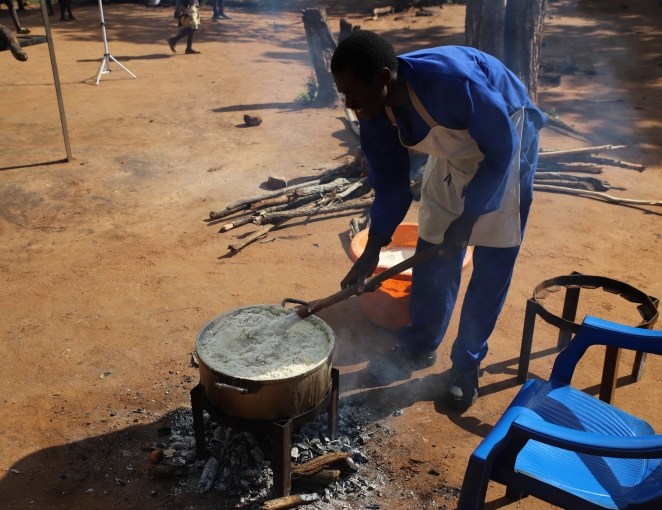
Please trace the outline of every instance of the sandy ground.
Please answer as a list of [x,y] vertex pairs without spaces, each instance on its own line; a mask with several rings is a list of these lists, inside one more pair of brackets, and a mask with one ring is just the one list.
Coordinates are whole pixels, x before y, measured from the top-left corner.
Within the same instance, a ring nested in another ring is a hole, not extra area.
[[[234,503],[218,496],[170,495],[171,482],[152,481],[145,473],[150,462],[139,448],[178,406],[186,406],[197,373],[188,363],[197,331],[215,315],[243,305],[280,302],[285,296],[311,300],[333,293],[348,268],[348,217],[291,226],[273,233],[277,242],[253,245],[234,257],[226,257],[229,242],[256,229],[251,226],[223,235],[203,221],[210,210],[255,191],[270,173],[295,178],[342,163],[358,144],[339,109],[310,109],[295,100],[312,72],[299,9],[315,4],[291,0],[269,11],[230,10],[233,20],[213,24],[209,7],[202,8],[203,26],[195,41],[202,55],[171,55],[164,39],[176,33],[171,10],[115,3],[106,7],[110,52],[139,77],[115,71],[95,87],[92,82],[103,53],[96,6],[76,7],[77,22],[52,25],[75,161],[61,164],[64,153],[46,45],[31,47],[26,64],[1,53],[0,189],[0,508],[223,508]],[[519,389],[515,377],[526,300],[539,280],[576,271],[622,279],[655,296],[662,296],[660,208],[614,206],[590,199],[537,193],[509,296],[489,346],[478,403],[464,414],[448,409],[442,400],[450,366],[448,355],[458,322],[455,315],[435,366],[406,382],[386,388],[363,388],[360,373],[368,360],[395,345],[395,336],[368,323],[354,298],[320,314],[338,334],[335,364],[341,369],[343,398],[356,399],[371,410],[374,420],[397,431],[370,446],[376,466],[390,479],[379,500],[385,509],[454,507],[454,501],[440,500],[434,488],[461,486],[467,459]],[[654,2],[615,0],[588,3],[568,0],[549,4],[543,59],[546,72],[575,71],[561,77],[560,85],[542,84],[540,104],[589,137],[583,141],[545,128],[541,144],[547,150],[578,147],[593,143],[627,143],[617,157],[650,166],[644,173],[607,167],[603,178],[626,190],[612,193],[633,198],[661,199],[662,22]],[[414,11],[367,22],[364,11],[381,3],[328,2],[334,28],[341,15],[390,37],[399,53],[431,45],[463,43],[464,6],[447,5],[432,17],[414,17]],[[662,362],[651,355],[643,380],[635,385],[623,376],[615,404],[661,428]],[[579,311],[635,325],[640,318],[632,305],[599,290],[584,293]],[[530,375],[546,379],[555,358],[555,329],[538,322]],[[572,384],[597,395],[603,349],[593,349],[581,363]],[[487,508],[552,509],[533,497],[516,503],[506,499],[504,487],[490,485]],[[244,112],[262,115],[264,122],[259,128],[242,128]],[[20,18],[40,34],[38,12],[33,6]],[[551,310],[561,311],[561,294],[547,299]],[[633,355],[625,352],[621,374],[628,374]],[[9,24],[6,8],[0,15],[0,23]],[[347,507],[363,508],[360,499]]]

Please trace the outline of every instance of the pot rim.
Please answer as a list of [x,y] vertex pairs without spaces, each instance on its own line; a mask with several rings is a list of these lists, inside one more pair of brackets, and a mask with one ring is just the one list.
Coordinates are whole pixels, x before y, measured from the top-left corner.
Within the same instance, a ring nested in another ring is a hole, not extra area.
[[208,328],[217,323],[218,320],[231,314],[238,313],[244,310],[258,308],[271,308],[276,307],[284,310],[288,313],[294,313],[294,309],[287,309],[277,304],[261,304],[257,305],[250,305],[230,310],[215,317],[204,325],[196,336],[195,351],[201,366],[203,366],[218,378],[228,379],[237,383],[237,385],[245,384],[253,386],[258,385],[269,385],[280,384],[305,378],[317,371],[323,366],[329,362],[335,347],[335,336],[333,330],[327,323],[317,316],[309,316],[314,320],[319,322],[319,326],[328,333],[329,340],[329,348],[323,359],[304,372],[290,377],[273,379],[252,379],[235,376],[213,369],[209,365],[200,354],[198,347],[203,335]]

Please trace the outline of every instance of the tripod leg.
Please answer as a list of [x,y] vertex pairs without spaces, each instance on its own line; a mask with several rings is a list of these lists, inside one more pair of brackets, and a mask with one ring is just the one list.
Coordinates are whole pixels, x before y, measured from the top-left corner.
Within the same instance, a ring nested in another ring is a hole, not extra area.
[[111,59],[124,70],[134,78],[138,78],[136,76],[123,65],[118,61],[111,55],[109,55],[110,60]]
[[107,65],[107,58],[108,57],[104,56],[100,65],[96,81],[96,83],[97,87],[99,83],[101,78],[101,75],[104,74],[104,65]]

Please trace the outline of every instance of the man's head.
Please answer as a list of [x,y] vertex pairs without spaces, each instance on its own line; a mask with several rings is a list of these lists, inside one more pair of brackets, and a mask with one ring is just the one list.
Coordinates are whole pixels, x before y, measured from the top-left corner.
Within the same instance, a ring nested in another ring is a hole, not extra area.
[[389,84],[393,83],[397,76],[398,64],[394,49],[387,39],[373,32],[362,30],[353,32],[340,43],[331,60],[331,68],[338,91],[345,95],[346,106],[367,119],[371,119],[380,112],[383,107],[388,91]]

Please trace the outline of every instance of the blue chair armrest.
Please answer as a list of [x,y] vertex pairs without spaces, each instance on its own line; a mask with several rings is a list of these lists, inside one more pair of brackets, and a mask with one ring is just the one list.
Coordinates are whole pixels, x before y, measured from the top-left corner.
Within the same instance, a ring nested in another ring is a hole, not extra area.
[[632,437],[614,436],[609,436],[579,431],[549,423],[541,419],[529,415],[521,414],[511,423],[510,433],[563,449],[585,454],[605,457],[647,459],[662,459],[662,436],[658,435]]
[[662,354],[662,331],[642,329],[618,324],[593,317],[587,316],[580,327],[576,335],[570,343],[558,356],[555,362],[550,379],[563,384],[570,384],[576,365],[589,347],[595,345],[602,345],[650,353],[657,354]]

